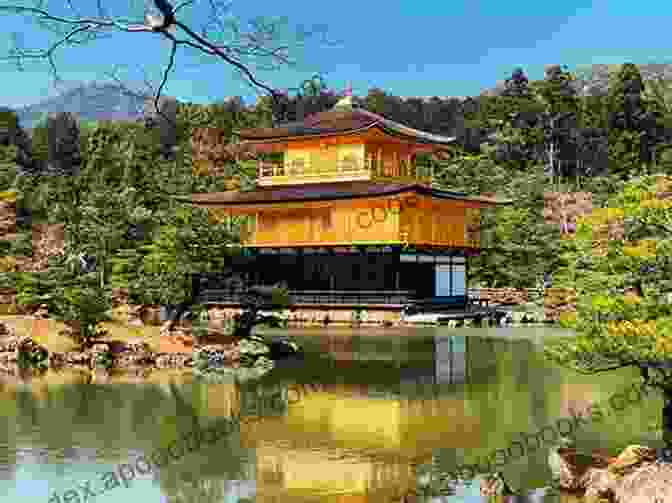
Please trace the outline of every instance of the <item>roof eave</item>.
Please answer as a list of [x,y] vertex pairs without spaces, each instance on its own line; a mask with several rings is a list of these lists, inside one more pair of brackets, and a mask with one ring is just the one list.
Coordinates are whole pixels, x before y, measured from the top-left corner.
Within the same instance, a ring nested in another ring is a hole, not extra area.
[[377,125],[375,122],[364,127],[336,132],[323,133],[319,134],[312,134],[288,136],[283,136],[264,138],[250,138],[239,135],[241,140],[250,143],[279,143],[294,140],[300,140],[312,138],[318,138],[330,136],[336,136],[356,134],[369,129]]
[[[174,199],[178,201],[191,204],[198,206],[226,206],[239,207],[247,205],[271,205],[281,203],[304,203],[324,201],[330,201],[367,198],[384,198],[411,191],[443,199],[472,202],[490,206],[500,206],[513,204],[514,200],[500,200],[468,196],[432,188],[419,184],[410,184],[378,194],[338,194],[327,197],[319,198],[291,199],[279,199],[267,201],[220,201],[194,200],[193,196],[189,198],[181,196]],[[219,194],[238,193],[238,191],[226,191]]]
[[404,139],[411,142],[426,145],[433,145],[437,147],[445,147],[453,145],[457,139],[456,137],[445,137],[429,138],[410,135],[403,131],[392,128],[381,123],[374,123],[364,127],[345,131],[293,136],[288,136],[265,138],[253,138],[240,136],[241,141],[251,144],[258,144],[281,143],[290,141],[338,136],[357,134],[370,129],[377,127],[387,134]]

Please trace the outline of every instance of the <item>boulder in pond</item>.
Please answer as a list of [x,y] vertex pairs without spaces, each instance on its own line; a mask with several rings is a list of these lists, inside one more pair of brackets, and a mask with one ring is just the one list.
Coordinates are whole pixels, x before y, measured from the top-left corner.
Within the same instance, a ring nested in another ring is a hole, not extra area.
[[581,492],[585,492],[584,499],[586,503],[608,502],[613,503],[656,503],[672,501],[672,463],[666,462],[658,458],[656,450],[645,446],[630,445],[617,458],[611,458],[601,455],[578,455],[575,449],[563,447],[558,450],[561,466],[559,485],[561,489]]

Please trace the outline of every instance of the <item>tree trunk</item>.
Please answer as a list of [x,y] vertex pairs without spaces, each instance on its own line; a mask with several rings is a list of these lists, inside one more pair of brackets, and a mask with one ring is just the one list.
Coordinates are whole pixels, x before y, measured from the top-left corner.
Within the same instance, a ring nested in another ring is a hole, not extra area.
[[665,404],[662,410],[662,419],[663,439],[665,443],[668,448],[672,448],[672,390],[664,390],[664,396]]

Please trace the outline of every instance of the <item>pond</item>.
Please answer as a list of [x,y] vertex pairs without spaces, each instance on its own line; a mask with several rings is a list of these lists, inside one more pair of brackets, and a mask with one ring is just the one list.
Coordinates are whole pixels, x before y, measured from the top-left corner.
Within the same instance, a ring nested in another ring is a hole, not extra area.
[[[551,364],[543,359],[543,344],[570,333],[552,328],[449,329],[442,327],[381,329],[290,329],[288,333],[306,348],[303,362],[277,368],[257,383],[201,382],[188,371],[156,371],[143,379],[98,381],[73,370],[25,381],[15,377],[0,376],[0,389],[3,395],[0,434],[1,501],[42,502],[198,502],[275,501],[382,502],[401,501],[426,473],[453,472],[456,467],[477,463],[498,449],[505,449],[524,434],[534,434],[592,403],[601,402],[632,384],[635,374],[629,370],[584,377]],[[578,424],[575,435],[581,447],[606,449],[615,453],[632,443],[658,444],[662,399],[653,395],[618,412],[612,410],[599,422]],[[516,501],[569,501],[542,489],[549,485],[548,448],[544,446],[499,467],[509,485],[529,495]],[[480,495],[479,476],[453,486],[455,494],[432,500],[451,503],[488,501]],[[177,440],[208,429],[219,433],[199,442]],[[287,330],[260,330],[271,335],[287,335]]]

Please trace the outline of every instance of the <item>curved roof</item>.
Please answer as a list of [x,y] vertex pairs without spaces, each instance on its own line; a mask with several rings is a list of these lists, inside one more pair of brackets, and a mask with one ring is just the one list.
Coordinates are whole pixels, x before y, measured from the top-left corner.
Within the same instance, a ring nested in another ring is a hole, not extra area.
[[468,196],[463,193],[440,190],[420,184],[412,183],[376,183],[365,181],[349,182],[316,183],[295,186],[273,187],[264,187],[257,190],[248,192],[230,191],[225,192],[192,194],[191,198],[185,195],[174,199],[196,205],[210,206],[214,205],[233,206],[239,206],[249,204],[271,204],[283,202],[302,202],[347,199],[382,196],[389,196],[407,192],[413,192],[438,198],[477,202],[486,205],[512,204],[511,200],[503,200],[490,197],[482,197]]
[[243,129],[238,132],[241,140],[252,142],[268,142],[286,140],[292,138],[317,137],[358,132],[373,128],[378,128],[389,134],[406,138],[418,143],[426,143],[440,145],[449,145],[455,142],[456,138],[436,135],[408,127],[361,108],[350,108],[336,105],[332,110],[314,114],[301,121],[282,124],[277,127],[269,128]]

